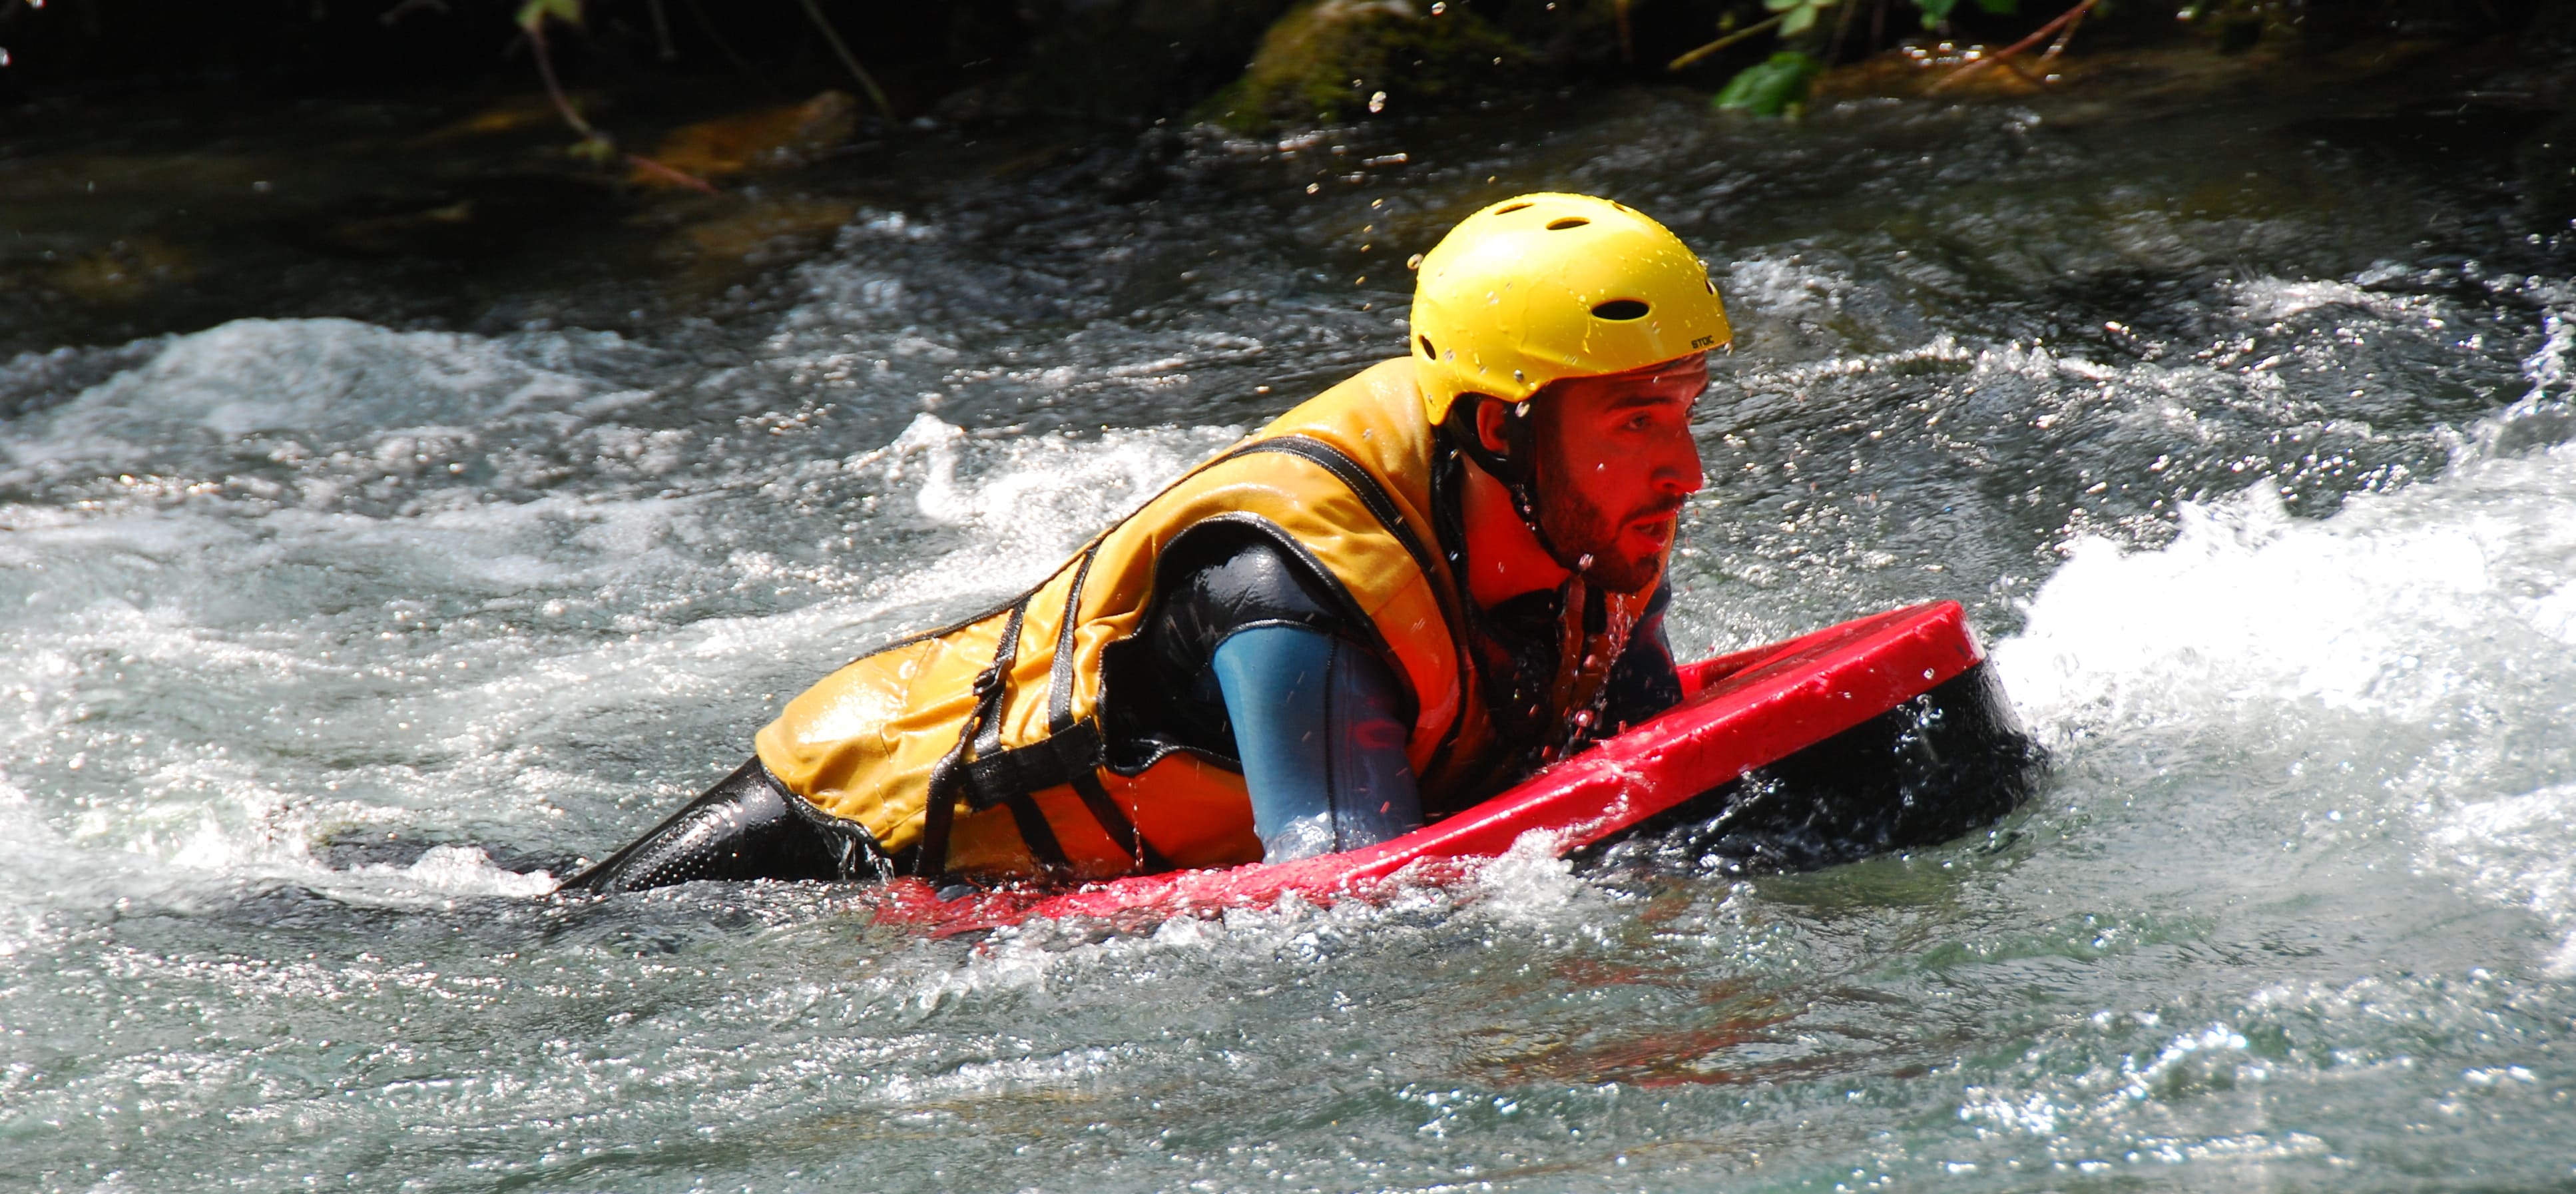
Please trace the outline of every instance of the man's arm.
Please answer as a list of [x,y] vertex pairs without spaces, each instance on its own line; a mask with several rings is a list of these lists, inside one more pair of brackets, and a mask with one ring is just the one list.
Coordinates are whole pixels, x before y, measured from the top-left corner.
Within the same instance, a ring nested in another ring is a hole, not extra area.
[[1279,862],[1376,844],[1422,825],[1417,787],[1406,752],[1407,733],[1396,679],[1380,661],[1342,638],[1304,627],[1273,624],[1242,630],[1223,640],[1213,659],[1267,862]]

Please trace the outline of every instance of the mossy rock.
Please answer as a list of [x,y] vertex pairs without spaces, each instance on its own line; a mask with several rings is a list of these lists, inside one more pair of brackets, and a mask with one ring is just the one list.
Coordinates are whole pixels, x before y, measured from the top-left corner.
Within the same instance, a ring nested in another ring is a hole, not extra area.
[[1439,14],[1407,0],[1314,0],[1286,14],[1270,27],[1242,78],[1201,105],[1200,116],[1243,131],[1347,122],[1366,116],[1478,100],[1530,82],[1538,67],[1536,57],[1487,22],[1453,3]]
[[1270,24],[1290,8],[1290,0],[1025,0],[1021,7],[1035,35],[1027,47],[1025,64],[1009,77],[954,93],[939,105],[943,116],[970,121],[1010,121],[1039,115],[1116,119],[1180,114],[1235,76]]

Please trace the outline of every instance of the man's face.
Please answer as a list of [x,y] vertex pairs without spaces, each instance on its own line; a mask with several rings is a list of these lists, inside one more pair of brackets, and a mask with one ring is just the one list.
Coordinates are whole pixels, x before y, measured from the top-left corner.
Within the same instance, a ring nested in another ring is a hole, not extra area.
[[1541,395],[1533,412],[1540,523],[1550,542],[1594,583],[1614,592],[1640,592],[1659,578],[1686,496],[1702,487],[1701,459],[1688,427],[1692,407],[1707,385],[1704,354],[1693,355],[1633,372],[1559,380]]

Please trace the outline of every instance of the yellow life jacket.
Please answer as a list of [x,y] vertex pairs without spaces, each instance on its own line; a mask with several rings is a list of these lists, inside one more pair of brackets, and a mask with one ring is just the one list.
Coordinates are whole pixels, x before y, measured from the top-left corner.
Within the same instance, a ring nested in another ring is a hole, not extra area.
[[[1436,444],[1406,358],[1381,363],[1294,409],[1172,484],[1003,609],[889,646],[848,664],[790,702],[756,737],[757,756],[780,781],[828,813],[860,823],[882,847],[925,875],[1102,877],[1129,872],[1253,863],[1263,856],[1244,783],[1232,762],[1181,749],[1121,760],[1104,733],[1104,655],[1143,626],[1166,548],[1191,529],[1222,521],[1266,533],[1338,587],[1343,606],[1409,693],[1413,716],[1406,750],[1427,810],[1453,809],[1498,787],[1498,735],[1480,683],[1464,590],[1440,550],[1432,499]],[[1608,615],[1587,635],[1579,585],[1569,591],[1560,666],[1543,715],[1562,715],[1593,705],[1647,595],[1599,595]]]

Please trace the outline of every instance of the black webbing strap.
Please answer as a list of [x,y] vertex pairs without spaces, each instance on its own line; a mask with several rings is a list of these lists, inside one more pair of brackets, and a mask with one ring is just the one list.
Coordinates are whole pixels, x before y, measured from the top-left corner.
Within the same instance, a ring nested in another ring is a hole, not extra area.
[[1023,792],[1008,798],[1004,801],[1026,845],[1044,873],[1051,878],[1062,878],[1071,872],[1070,863],[1051,825],[1030,794]]
[[1082,556],[1072,581],[1061,621],[1050,681],[1050,744],[1056,750],[1065,778],[1110,840],[1124,848],[1139,871],[1151,873],[1173,869],[1168,860],[1151,844],[1105,789],[1096,771],[1105,753],[1105,742],[1094,721],[1076,725],[1072,709],[1072,692],[1076,676],[1076,633],[1081,593],[1098,549],[1096,545]]
[[1347,454],[1320,440],[1300,435],[1286,435],[1249,444],[1229,454],[1229,458],[1265,453],[1294,455],[1320,466],[1344,483],[1380,523],[1400,543],[1427,577],[1437,567],[1434,557],[1379,482]]
[[1027,601],[1025,596],[1009,608],[992,664],[977,676],[972,691],[977,701],[961,729],[956,746],[932,769],[927,785],[924,830],[914,868],[918,876],[935,879],[944,873],[957,800],[970,750],[983,745],[989,729],[991,740],[998,745],[998,724],[1008,686],[1008,672],[1015,659]]

